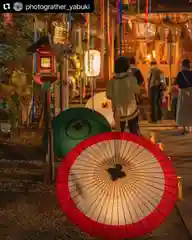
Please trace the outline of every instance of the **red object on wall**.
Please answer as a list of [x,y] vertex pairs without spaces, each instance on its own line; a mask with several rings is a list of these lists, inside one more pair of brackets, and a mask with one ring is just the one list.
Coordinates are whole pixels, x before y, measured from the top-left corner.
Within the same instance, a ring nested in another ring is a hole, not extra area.
[[37,84],[41,85],[42,84],[40,75],[38,74],[34,76],[34,80]]

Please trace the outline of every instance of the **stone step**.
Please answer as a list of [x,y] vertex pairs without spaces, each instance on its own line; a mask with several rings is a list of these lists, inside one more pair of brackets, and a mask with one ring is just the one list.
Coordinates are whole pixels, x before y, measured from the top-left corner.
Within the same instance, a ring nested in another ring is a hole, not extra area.
[[[42,161],[38,161],[18,160],[14,160],[0,159],[0,179],[5,180],[5,181],[8,179],[19,179],[19,178],[23,180],[27,179],[28,180],[42,180],[42,178],[44,170],[44,162]],[[63,159],[60,159],[56,158],[55,161],[55,168],[57,168]]]
[[25,188],[27,182],[30,186],[33,182],[35,184],[38,182],[42,182],[43,180],[43,163],[38,161],[29,161],[0,159],[0,190],[5,189],[8,187],[10,188],[13,184],[13,187],[17,185],[20,187],[21,186]]
[[1,179],[0,177],[0,191],[2,195],[2,192],[9,192],[7,191],[16,192],[27,192],[30,188],[30,191],[33,191],[38,190],[39,186],[43,185],[42,184],[42,181],[36,181],[27,179],[23,180],[19,179]]
[[14,159],[10,160],[3,158],[1,158],[0,161],[0,172],[2,168],[3,169],[5,168],[14,169],[28,169],[35,170],[42,169],[43,165],[43,161],[39,161],[33,160],[35,161],[22,160],[18,160]]

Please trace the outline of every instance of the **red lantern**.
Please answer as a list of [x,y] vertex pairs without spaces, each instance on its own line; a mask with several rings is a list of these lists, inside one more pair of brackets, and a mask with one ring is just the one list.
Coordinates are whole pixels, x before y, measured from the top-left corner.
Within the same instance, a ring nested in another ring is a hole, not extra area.
[[39,74],[42,83],[50,81],[51,82],[53,82],[57,80],[56,63],[56,59],[55,55],[53,51],[50,47],[45,47],[43,46],[36,51],[37,69],[37,75]]

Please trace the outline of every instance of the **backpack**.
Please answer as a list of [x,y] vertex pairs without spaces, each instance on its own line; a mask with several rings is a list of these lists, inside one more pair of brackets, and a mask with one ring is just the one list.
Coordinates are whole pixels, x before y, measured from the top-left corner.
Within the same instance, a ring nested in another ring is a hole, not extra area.
[[132,73],[135,77],[137,79],[137,83],[138,85],[142,85],[144,81],[143,75],[142,74],[140,70],[136,68],[131,68]]

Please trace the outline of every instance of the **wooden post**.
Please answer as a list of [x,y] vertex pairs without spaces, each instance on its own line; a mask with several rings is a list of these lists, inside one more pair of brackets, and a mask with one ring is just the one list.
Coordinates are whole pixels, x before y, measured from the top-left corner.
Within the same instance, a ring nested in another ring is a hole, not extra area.
[[106,19],[107,35],[107,52],[108,60],[107,58],[108,68],[108,79],[111,79],[112,75],[111,66],[111,46],[112,48],[111,43],[111,35],[110,37],[111,33],[110,35],[111,31],[110,28],[112,27],[111,24],[110,19],[111,21],[110,14],[110,5],[109,0],[107,0],[107,7],[106,5],[107,9],[106,11],[107,13]]
[[60,83],[59,88],[60,86],[59,90],[60,88],[60,95],[59,99],[60,103],[60,114],[62,112],[63,108],[63,99],[62,101],[63,97],[63,83],[62,79],[63,73],[62,63],[60,61],[59,66],[59,74],[60,80],[59,78]]
[[[63,111],[69,107],[69,93],[68,76],[68,57],[66,53],[66,57],[65,55],[63,60],[62,67],[62,74],[61,78],[62,76],[61,82],[62,80],[62,111]],[[63,17],[64,24],[66,25],[66,29],[69,30],[68,25],[67,27],[68,22],[68,18],[66,14]]]
[[171,111],[171,96],[172,80],[172,43],[168,43],[169,57],[169,75],[168,90],[168,111]]
[[49,184],[53,182],[55,178],[55,164],[54,159],[53,140],[53,136],[51,122],[51,115],[50,110],[51,112],[50,105],[50,89],[46,90],[45,89],[44,110],[44,120],[45,128],[47,131],[47,142],[48,140],[47,147],[45,157],[45,163],[44,182],[47,184]]
[[114,65],[115,55],[115,51],[114,53],[115,49],[113,48],[115,48],[114,44],[115,40],[115,22],[113,16],[111,20],[112,21],[112,25],[111,36],[111,70],[113,75],[114,71]]
[[105,63],[104,59],[105,43],[105,31],[104,33],[105,29],[105,9],[104,0],[100,0],[100,4],[101,20],[100,22],[101,26],[101,31],[102,39],[100,40],[101,46],[100,45],[101,59],[101,79],[104,79],[104,61]]
[[[55,98],[55,104],[54,102],[55,108],[55,116],[56,116],[61,112],[60,105],[60,83],[58,79],[54,84]],[[61,73],[57,74],[60,75],[60,74]],[[60,79],[60,76],[59,77]]]
[[68,77],[68,57],[66,56],[64,56],[63,66],[62,73],[62,96],[63,94],[62,99],[62,111],[63,111],[69,107],[69,92]]
[[84,69],[84,58],[83,47],[82,43],[83,39],[83,31],[80,27],[78,30],[79,35],[78,33],[79,41],[78,39],[79,44],[79,48],[80,50],[79,54],[80,62],[80,75],[79,79],[80,83],[79,82],[80,86],[80,104],[83,104],[84,92],[84,81],[82,73],[82,69]]
[[[47,185],[48,184],[52,183],[55,179],[55,158],[53,146],[53,138],[52,125],[51,106],[51,88],[49,85],[48,89],[45,89],[44,100],[44,125],[45,133],[47,133],[47,147],[45,157],[45,166],[44,171],[45,169],[44,176],[44,181]],[[51,24],[51,18],[50,21],[46,20],[46,24],[45,31],[47,34],[49,31],[49,24]]]

